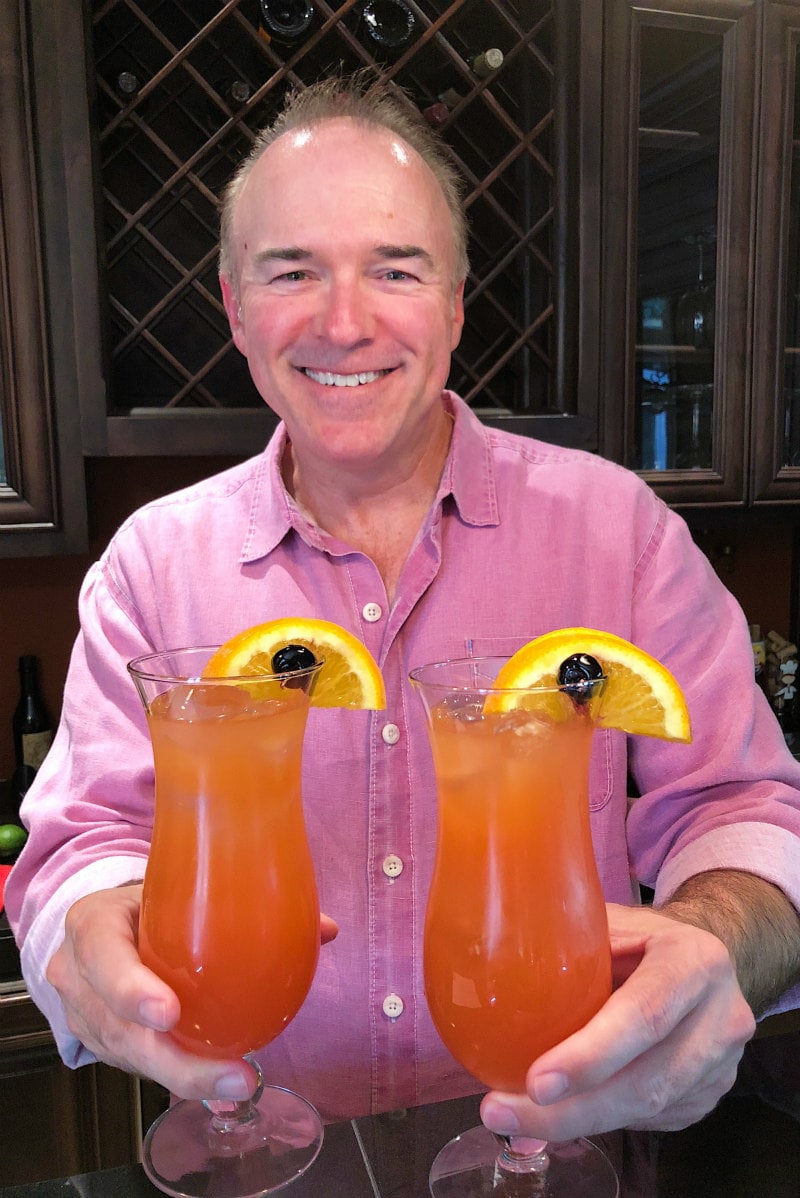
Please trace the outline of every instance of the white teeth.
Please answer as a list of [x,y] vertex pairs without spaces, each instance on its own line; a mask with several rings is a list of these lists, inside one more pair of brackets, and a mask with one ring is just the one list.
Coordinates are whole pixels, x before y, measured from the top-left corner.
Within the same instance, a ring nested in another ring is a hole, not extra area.
[[355,387],[361,384],[369,383],[377,380],[389,371],[368,371],[352,374],[335,374],[330,372],[318,371],[307,368],[305,370],[306,375],[314,381],[323,385],[339,387]]

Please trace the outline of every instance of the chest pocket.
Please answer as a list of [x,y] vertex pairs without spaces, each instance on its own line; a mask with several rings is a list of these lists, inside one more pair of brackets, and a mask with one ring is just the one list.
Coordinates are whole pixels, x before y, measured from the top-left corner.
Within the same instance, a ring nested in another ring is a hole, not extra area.
[[[614,764],[614,750],[621,751],[624,760],[624,734],[605,729],[598,729],[593,738],[590,764],[589,807],[592,812],[597,812],[609,802],[613,792]],[[496,656],[509,657],[537,634],[529,630],[517,636],[506,634],[501,637],[482,637],[464,640],[464,655],[469,657]]]

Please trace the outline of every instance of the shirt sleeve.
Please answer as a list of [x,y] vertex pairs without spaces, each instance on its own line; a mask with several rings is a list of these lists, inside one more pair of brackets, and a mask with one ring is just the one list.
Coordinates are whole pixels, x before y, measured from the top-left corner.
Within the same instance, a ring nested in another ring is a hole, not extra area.
[[57,735],[24,800],[21,815],[30,835],[6,885],[5,907],[21,951],[22,971],[32,999],[50,1021],[62,1059],[71,1066],[87,1063],[92,1057],[68,1032],[60,999],[45,977],[46,965],[63,940],[65,912],[84,894],[143,878],[152,825],[153,791],[152,757],[144,713],[125,663],[152,648],[114,586],[107,558],[89,570],[79,600],[81,629],[72,652]]
[[[756,874],[780,888],[800,912],[800,766],[786,747],[781,729],[754,678],[752,650],[745,615],[694,543],[683,520],[665,510],[641,560],[634,597],[632,640],[669,666],[684,690],[692,722],[693,744],[685,746],[637,736],[630,740],[631,768],[641,796],[633,801],[627,823],[629,854],[636,877],[655,890],[655,905],[662,905],[688,877],[713,869],[736,869]],[[783,1008],[800,1004],[800,986],[786,999]]]

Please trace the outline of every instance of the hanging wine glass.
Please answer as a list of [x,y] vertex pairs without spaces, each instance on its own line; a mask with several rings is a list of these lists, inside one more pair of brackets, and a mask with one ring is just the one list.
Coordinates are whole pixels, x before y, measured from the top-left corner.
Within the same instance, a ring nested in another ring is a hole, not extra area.
[[703,349],[713,348],[715,325],[715,288],[706,281],[707,264],[703,251],[715,242],[716,234],[713,229],[707,229],[682,239],[688,244],[697,246],[698,256],[697,282],[679,297],[675,312],[675,334],[677,343]]

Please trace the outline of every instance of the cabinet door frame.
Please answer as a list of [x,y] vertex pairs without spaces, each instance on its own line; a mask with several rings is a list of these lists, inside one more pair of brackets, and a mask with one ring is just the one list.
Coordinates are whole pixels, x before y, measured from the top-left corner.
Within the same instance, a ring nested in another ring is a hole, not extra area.
[[0,339],[3,348],[0,382],[7,484],[0,487],[0,558],[83,551],[87,544],[86,502],[78,404],[72,367],[73,331],[63,303],[63,259],[68,252],[60,161],[52,156],[60,134],[60,102],[54,104],[55,79],[40,87],[33,32],[26,0],[16,0],[6,6],[0,34],[0,50],[4,66],[0,83],[2,126],[0,145]]
[[800,4],[783,4],[765,0],[762,15],[762,46],[757,178],[758,203],[755,239],[752,361],[753,371],[751,494],[752,503],[800,500],[800,467],[784,466],[784,404],[785,304],[789,240],[796,54],[800,41]]
[[633,442],[634,396],[639,78],[636,58],[642,27],[653,26],[720,34],[723,44],[718,200],[715,377],[712,466],[709,470],[640,472],[664,500],[675,505],[734,505],[745,503],[750,385],[747,339],[750,300],[747,293],[752,233],[752,173],[756,12],[754,0],[669,0],[656,6],[625,0],[607,0],[604,34],[604,166],[601,275],[603,287],[601,318],[602,454],[622,463],[630,461]]

